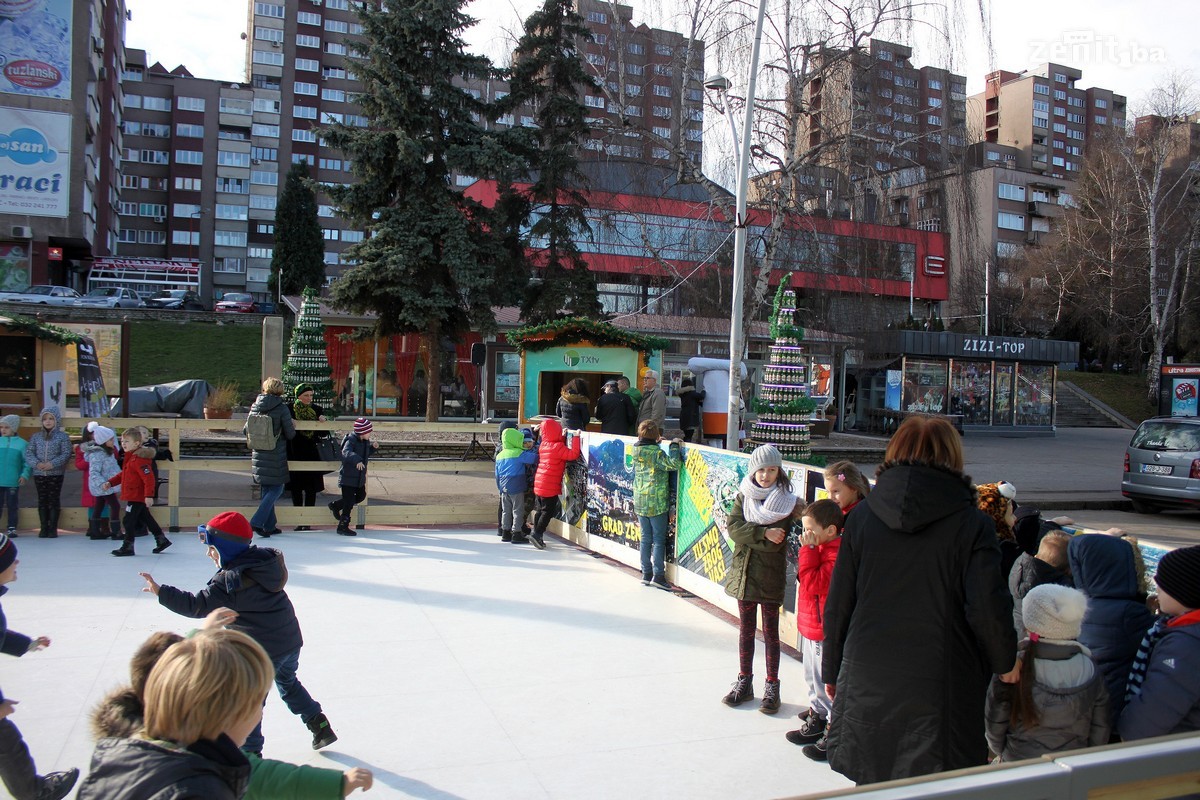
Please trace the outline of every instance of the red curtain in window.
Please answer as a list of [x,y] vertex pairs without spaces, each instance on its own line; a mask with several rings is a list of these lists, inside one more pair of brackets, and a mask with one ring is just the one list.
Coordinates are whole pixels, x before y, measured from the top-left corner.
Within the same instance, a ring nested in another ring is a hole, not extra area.
[[340,393],[344,382],[348,377],[352,360],[353,346],[351,342],[341,340],[340,335],[351,333],[352,329],[348,327],[326,327],[324,335],[326,346],[326,354],[331,370],[331,377],[335,385],[335,393]]
[[418,334],[392,335],[391,342],[397,387],[401,392],[401,413],[407,417],[408,413],[408,391],[413,382],[418,354],[419,338]]
[[475,332],[470,332],[464,337],[463,341],[456,344],[456,355],[458,374],[462,376],[467,387],[473,397],[477,396],[479,377],[479,369],[471,361],[472,344],[483,341],[481,335]]

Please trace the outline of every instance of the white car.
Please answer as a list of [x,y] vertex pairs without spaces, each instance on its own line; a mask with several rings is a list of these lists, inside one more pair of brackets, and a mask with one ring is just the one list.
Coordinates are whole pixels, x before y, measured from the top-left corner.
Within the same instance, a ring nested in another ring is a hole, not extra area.
[[49,285],[35,285],[16,292],[0,292],[0,302],[10,302],[57,306],[71,306],[82,297],[77,291],[68,287]]
[[90,290],[87,294],[74,302],[74,306],[85,307],[126,308],[134,308],[143,307],[143,302],[133,290],[127,288],[113,287],[103,287]]

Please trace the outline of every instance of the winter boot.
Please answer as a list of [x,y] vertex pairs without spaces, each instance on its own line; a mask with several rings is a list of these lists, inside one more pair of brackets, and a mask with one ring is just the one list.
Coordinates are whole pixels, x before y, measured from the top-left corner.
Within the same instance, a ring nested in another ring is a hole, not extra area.
[[57,538],[58,534],[58,521],[60,514],[60,508],[53,508],[48,511],[47,521],[46,538]]
[[110,551],[112,555],[119,557],[131,556],[135,555],[133,541],[133,537],[126,537],[123,542],[120,548]]
[[331,501],[327,505],[335,520],[340,523],[341,519],[341,500],[337,501]]
[[791,743],[801,746],[815,743],[824,737],[827,723],[809,708],[802,717],[803,721],[799,729],[786,732],[785,737]]
[[508,543],[512,541],[513,533],[510,531],[504,531],[501,535],[502,542]]
[[119,519],[114,519],[110,525],[111,532],[108,537],[113,540],[122,541],[124,540],[121,523]]
[[802,747],[802,753],[811,760],[822,762],[828,761],[827,745],[828,727],[816,743]]
[[111,535],[111,529],[109,517],[103,516],[96,520],[97,524],[97,539],[108,539]]
[[161,553],[171,546],[172,542],[163,534],[157,534],[155,537],[155,546],[152,551],[153,553],[157,554]]
[[344,536],[357,536],[356,531],[350,527],[348,519],[346,520],[340,520],[336,530],[336,534]]
[[318,750],[331,744],[337,741],[338,737],[333,731],[326,717],[323,713],[319,713],[305,723],[313,735],[312,748]]
[[732,686],[731,690],[721,699],[725,704],[731,706],[736,706],[754,697],[752,682],[753,676],[749,674],[744,675],[740,674]]
[[48,538],[48,517],[49,513],[47,509],[39,506],[38,510],[40,525],[38,537],[41,538]]
[[767,714],[775,714],[780,708],[780,681],[767,679],[766,683],[763,698],[760,705],[760,712]]
[[513,544],[530,544],[530,537],[520,532],[514,532],[511,537],[510,542]]

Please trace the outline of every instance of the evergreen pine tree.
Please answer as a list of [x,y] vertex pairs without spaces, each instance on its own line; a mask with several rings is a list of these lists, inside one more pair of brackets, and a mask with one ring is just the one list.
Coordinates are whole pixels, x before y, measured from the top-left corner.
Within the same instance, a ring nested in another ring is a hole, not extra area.
[[307,165],[302,161],[290,167],[276,210],[273,253],[269,286],[273,293],[278,293],[281,270],[283,293],[299,293],[307,287],[320,288],[325,285],[325,270],[323,261],[324,241],[318,218],[316,198],[310,183]]
[[329,194],[345,217],[369,235],[345,252],[356,263],[333,284],[332,297],[337,306],[359,313],[376,314],[375,334],[423,333],[429,355],[429,396],[427,419],[437,420],[443,337],[455,338],[468,329],[490,332],[496,326],[492,306],[502,300],[489,254],[488,209],[453,188],[452,172],[477,176],[497,175],[513,158],[494,137],[489,137],[477,120],[488,118],[492,110],[463,87],[465,83],[497,77],[487,58],[466,53],[462,32],[474,21],[462,12],[465,0],[407,0],[380,5],[366,4],[358,11],[365,33],[354,68],[364,90],[355,98],[370,122],[366,128],[335,124],[321,135],[353,161],[354,185],[330,187]]
[[581,16],[574,9],[574,0],[547,0],[525,22],[525,31],[515,50],[508,95],[499,102],[499,111],[512,112],[524,106],[531,107],[536,126],[531,129],[534,142],[528,158],[534,181],[526,193],[535,218],[529,235],[541,247],[532,258],[542,280],[528,289],[522,308],[523,319],[535,324],[566,316],[600,319],[601,313],[596,281],[575,242],[591,232],[585,214],[588,204],[581,191],[587,188],[587,180],[578,167],[577,151],[590,130],[581,96],[597,86],[585,68],[577,45],[592,38]]
[[320,315],[317,291],[307,287],[303,291],[303,303],[295,324],[290,342],[288,356],[282,371],[282,379],[287,390],[287,397],[293,398],[295,387],[302,383],[311,385],[314,390],[314,403],[330,409],[334,399],[330,365],[328,361],[325,338],[325,328]]

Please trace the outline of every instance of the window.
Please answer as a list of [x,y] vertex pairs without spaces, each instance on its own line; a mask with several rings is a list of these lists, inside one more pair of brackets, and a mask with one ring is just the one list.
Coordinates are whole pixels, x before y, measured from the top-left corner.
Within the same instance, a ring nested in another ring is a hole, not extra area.
[[252,161],[269,161],[273,162],[277,161],[278,156],[278,152],[276,148],[266,147],[256,147],[251,148],[250,154]]
[[306,71],[317,72],[320,68],[320,64],[319,60],[302,58],[297,57],[295,60],[295,69],[299,71]]
[[651,158],[656,159],[668,159],[670,156],[670,151],[664,148],[656,146],[652,148]]
[[1085,136],[1083,131],[1075,130],[1069,130],[1067,133],[1068,138],[1072,139],[1083,140]]
[[252,86],[257,89],[262,89],[274,91],[279,91],[281,87],[281,79],[277,76],[270,76],[259,73],[252,76]]
[[607,16],[604,12],[591,11],[587,13],[587,21],[600,24],[607,24]]
[[348,0],[325,0],[325,7],[338,10],[349,10],[349,5]]
[[927,120],[927,124],[933,126],[941,126],[941,119],[939,115],[928,115]]
[[644,66],[636,64],[628,63],[625,66],[625,70],[627,74],[637,76],[643,75],[645,70]]
[[929,79],[927,83],[927,88],[930,90],[939,90],[943,89],[941,80]]
[[284,65],[284,56],[282,52],[255,50],[252,55],[252,62],[256,64],[279,66]]
[[322,70],[323,77],[327,79],[342,79],[346,78],[346,70],[341,68],[325,66]]
[[363,241],[365,239],[363,232],[354,230],[341,230],[341,240],[345,242],[355,243]]
[[257,40],[278,43],[282,43],[284,38],[283,30],[278,28],[271,28],[259,25],[255,27],[255,39]]
[[321,91],[321,98],[326,101],[341,102],[345,102],[345,91],[338,89],[325,89]]
[[[1032,122],[1033,126],[1039,128],[1047,128],[1049,125],[1049,117],[1034,113]],[[1058,126],[1056,122],[1056,130]]]
[[[175,134],[180,137],[195,138],[203,138],[204,134],[204,129],[202,125],[182,123],[176,123]],[[143,134],[148,135],[152,135],[147,133],[143,129]],[[150,127],[148,124],[143,127]]]
[[120,215],[127,216],[133,216],[138,215],[138,204],[134,202],[123,201],[119,203],[118,212]]
[[1056,166],[1061,167],[1065,165],[1065,159],[1060,156],[1054,156],[1052,160],[1053,165]]
[[606,45],[607,41],[607,37],[606,34],[600,33],[594,33],[593,36],[593,40],[595,44],[602,46]]
[[246,220],[248,216],[247,206],[242,205],[222,204],[216,204],[215,209],[215,215],[217,219],[232,220]]
[[1012,200],[1024,202],[1026,198],[1026,189],[1024,186],[1005,183],[998,183],[998,198],[1003,199]]
[[585,106],[593,108],[605,108],[605,101],[603,97],[584,96],[584,102]]
[[222,150],[218,152],[218,165],[222,166],[243,167],[241,168],[249,167],[251,158],[249,152],[237,152]]
[[203,163],[203,152],[199,151],[183,150],[175,150],[174,155],[175,164],[186,164],[199,165]]
[[686,137],[688,141],[693,141],[697,142],[702,141],[703,131],[701,130],[695,130],[689,129],[686,133]]
[[221,230],[219,229],[214,231],[213,242],[216,246],[245,248],[247,243],[247,233],[244,231],[239,231]]
[[318,205],[318,217],[329,218],[336,216],[335,215],[333,207],[328,205]]
[[587,62],[593,66],[602,67],[606,66],[606,59],[603,55],[588,53],[585,57]]
[[1067,83],[1068,80],[1066,75],[1061,73],[1054,73],[1054,80],[1059,83]]
[[1059,133],[1065,133],[1067,129],[1065,124],[1055,122],[1053,128],[1054,132]]
[[671,97],[672,95],[671,87],[654,83],[654,95],[662,97]]
[[1010,213],[1008,212],[998,212],[997,227],[1004,229],[1021,231],[1025,231],[1024,215]]
[[876,56],[877,60],[888,62],[892,62],[894,59],[894,54],[890,51],[882,49],[876,52]]
[[181,245],[195,246],[199,245],[200,231],[177,230],[173,230],[171,237],[172,244]]
[[273,125],[258,123],[252,124],[252,135],[260,137],[279,138],[280,129],[280,125]]
[[311,130],[295,128],[292,132],[292,140],[298,142],[306,142],[315,143],[317,138],[315,133]]
[[1065,118],[1067,112],[1065,108],[1061,106],[1055,106],[1054,111],[1054,115],[1057,117],[1061,117]]
[[1067,118],[1070,123],[1079,124],[1081,125],[1085,123],[1085,116],[1082,114],[1072,113],[1068,113]]
[[1108,103],[1106,99],[1096,98],[1094,102],[1096,109],[1108,109]]
[[157,218],[165,218],[167,215],[167,206],[164,204],[140,203],[138,206],[138,216]]
[[631,84],[626,84],[625,91],[626,95],[635,97],[642,95],[642,87],[637,85]]
[[[319,26],[323,23],[320,14],[309,12],[304,12],[302,11],[297,13],[297,24]],[[312,45],[316,47],[320,45]]]
[[256,170],[251,172],[251,184],[260,185],[278,185],[278,173],[271,171],[264,171]]
[[139,156],[138,160],[143,163],[160,164],[170,164],[170,157],[168,151],[159,151],[144,149],[139,151]]
[[660,43],[655,43],[655,53],[660,56],[665,56],[669,57],[673,55],[672,49],[669,45]]
[[671,136],[671,129],[668,127],[653,127],[653,132],[655,135],[668,140]]
[[[335,241],[339,239],[340,229],[322,229],[323,238],[328,241]],[[470,176],[458,175],[458,185],[468,185],[474,182],[476,180]]]
[[642,111],[641,107],[631,104],[625,106],[623,113],[628,116],[638,117],[642,116]]
[[213,259],[213,271],[219,273],[235,273],[239,274],[245,272],[245,259],[236,257],[217,257]]
[[1069,98],[1068,103],[1071,106],[1083,108],[1085,105],[1084,99],[1081,97],[1076,97],[1074,96]]
[[294,93],[300,95],[316,96],[318,93],[318,88],[317,84],[298,81],[294,82]]
[[1056,101],[1065,101],[1067,97],[1066,91],[1059,89],[1055,89],[1053,93],[1054,97]]
[[333,159],[323,158],[319,160],[319,169],[326,170],[342,171],[342,161],[339,159]]
[[216,189],[217,193],[246,194],[249,192],[249,183],[246,179],[218,177],[216,181]]
[[324,27],[326,31],[345,34],[348,33],[348,23],[343,21],[331,20],[326,20]]
[[171,103],[170,98],[162,97],[144,96],[142,107],[147,110],[162,111],[171,111]]
[[254,5],[254,14],[274,18],[283,19],[285,14],[285,6],[263,2],[256,2]]
[[1048,95],[1050,94],[1050,89],[1048,84],[1036,82],[1034,84],[1033,90],[1035,94]]
[[1056,149],[1065,149],[1065,144],[1062,140],[1055,139],[1052,146]]
[[250,258],[254,258],[269,259],[273,258],[273,247],[265,246],[250,246],[247,251],[247,256]]
[[316,163],[316,156],[312,154],[297,153],[293,152],[292,155],[292,163],[294,164],[303,163],[313,167]]
[[296,47],[317,48],[321,47],[321,41],[319,37],[311,35],[296,34]]
[[297,104],[293,106],[293,118],[310,119],[316,119],[318,115],[318,111],[316,107],[305,106]]
[[1044,100],[1035,100],[1033,102],[1033,110],[1036,112],[1049,113],[1049,102]]
[[275,210],[277,203],[277,197],[274,195],[250,195],[249,202],[249,206],[254,209]]
[[265,234],[270,235],[274,233],[275,223],[265,222],[257,222],[255,226],[255,232],[259,234]]
[[269,113],[279,114],[280,110],[280,101],[264,98],[257,98],[253,101],[252,112]]
[[325,53],[337,55],[347,55],[347,48],[344,44],[333,42],[326,42]]
[[201,206],[195,204],[175,203],[172,207],[172,216],[178,218],[185,218],[199,217],[202,213]]
[[202,98],[183,96],[176,97],[176,106],[178,110],[187,111],[196,111],[201,112],[205,111],[205,100]]
[[1103,125],[1108,124],[1108,117],[1101,115],[1095,115],[1094,119],[1096,124]]

